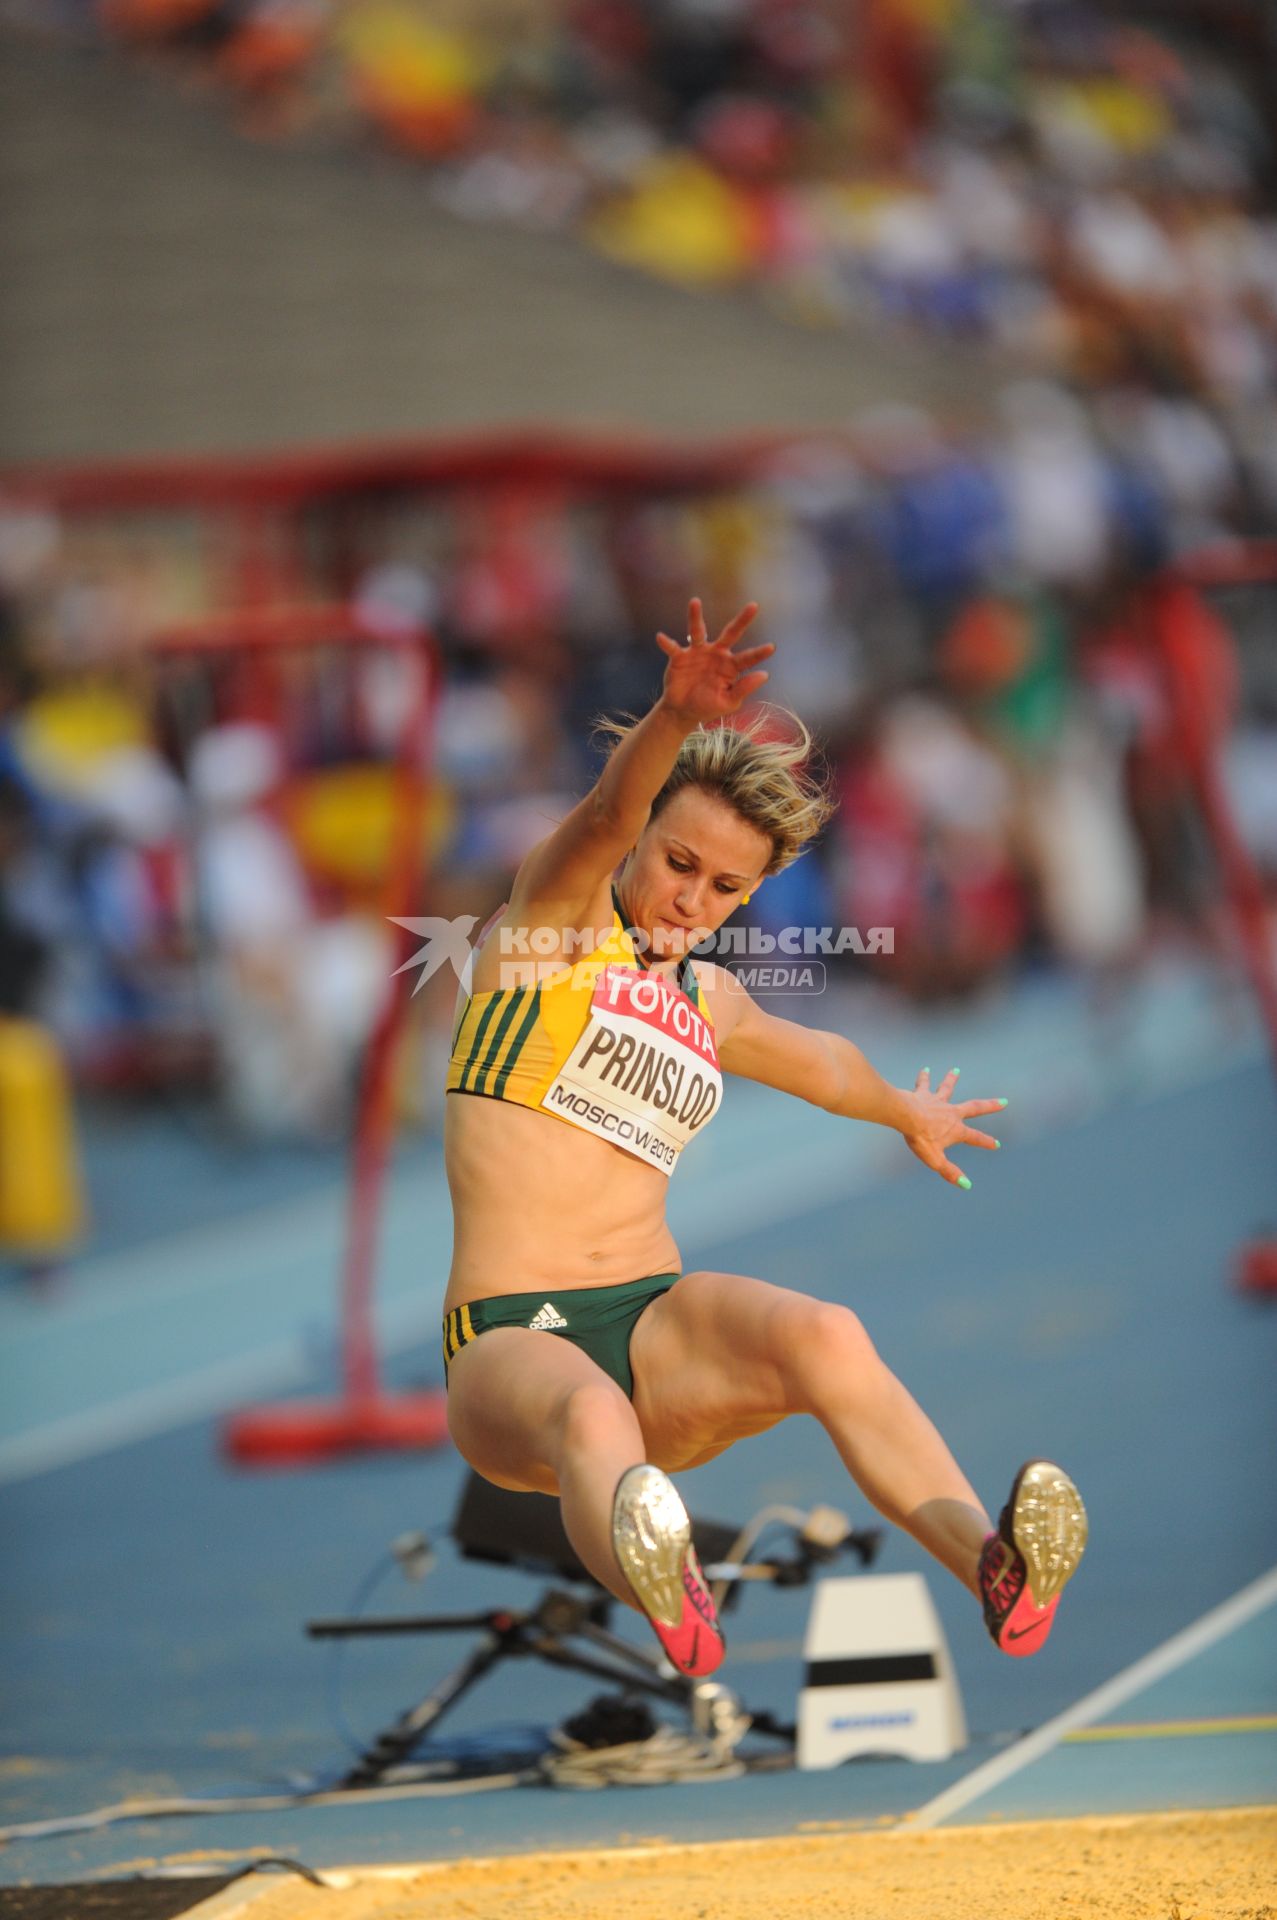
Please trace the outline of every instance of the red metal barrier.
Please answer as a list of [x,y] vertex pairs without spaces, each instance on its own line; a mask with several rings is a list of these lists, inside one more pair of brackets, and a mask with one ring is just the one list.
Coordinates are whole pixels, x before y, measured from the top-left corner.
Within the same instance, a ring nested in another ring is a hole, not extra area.
[[[1275,1074],[1277,1070],[1277,964],[1270,916],[1260,874],[1234,821],[1219,763],[1222,715],[1215,711],[1213,693],[1190,646],[1180,645],[1166,627],[1154,627],[1184,763],[1219,863],[1243,958],[1265,1023]],[[1277,541],[1210,549],[1182,563],[1169,578],[1199,588],[1277,582]],[[1243,1292],[1277,1297],[1277,1237],[1265,1234],[1242,1246],[1235,1257],[1234,1280]]]
[[0,486],[7,495],[79,514],[150,509],[280,510],[338,495],[420,493],[487,484],[565,487],[587,493],[701,490],[747,474],[795,446],[854,450],[846,434],[808,435],[756,434],[706,445],[636,438],[584,437],[533,430],[456,436],[449,439],[377,442],[247,457],[155,457],[118,462],[16,467],[0,473]]
[[[1218,710],[1218,690],[1211,684],[1199,651],[1168,622],[1153,620],[1151,631],[1160,657],[1179,740],[1181,755],[1217,857],[1245,964],[1261,1010],[1277,1075],[1277,958],[1260,873],[1236,825],[1220,769],[1220,747],[1228,716]],[[1201,588],[1277,582],[1277,541],[1205,551],[1184,561],[1149,588],[1152,596],[1163,586]]]
[[[364,1059],[353,1140],[346,1243],[340,1286],[342,1389],[335,1399],[285,1402],[246,1410],[227,1421],[221,1434],[224,1451],[239,1464],[298,1467],[357,1451],[434,1447],[447,1439],[445,1400],[441,1392],[390,1393],[380,1381],[373,1313],[377,1240],[393,1126],[393,1070],[409,998],[408,979],[396,971],[412,949],[411,935],[396,927],[395,963]],[[170,628],[154,637],[151,648],[158,654],[255,656],[350,644],[396,650],[422,666],[397,740],[393,839],[382,906],[386,919],[411,914],[424,883],[425,778],[441,676],[435,643],[427,632],[389,634],[369,631],[352,610],[331,604],[226,611]]]

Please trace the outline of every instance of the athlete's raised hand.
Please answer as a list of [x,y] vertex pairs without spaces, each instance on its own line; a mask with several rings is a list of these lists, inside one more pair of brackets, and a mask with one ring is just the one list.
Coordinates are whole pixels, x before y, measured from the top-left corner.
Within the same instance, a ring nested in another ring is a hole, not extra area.
[[946,1149],[956,1144],[979,1146],[991,1150],[999,1149],[1000,1141],[967,1123],[975,1117],[999,1111],[1008,1104],[1004,1099],[973,1099],[954,1105],[951,1098],[960,1070],[952,1068],[935,1090],[931,1090],[929,1069],[923,1068],[918,1074],[912,1094],[908,1096],[911,1109],[909,1124],[902,1130],[906,1145],[929,1167],[950,1183],[969,1189],[972,1183],[946,1156]]
[[715,641],[709,641],[701,601],[695,598],[689,603],[687,644],[683,646],[662,632],[657,634],[657,643],[668,658],[663,690],[664,706],[691,722],[710,722],[737,711],[769,677],[766,672],[753,670],[776,650],[771,643],[736,652],[732,650],[758,612],[757,604],[751,602],[726,625]]

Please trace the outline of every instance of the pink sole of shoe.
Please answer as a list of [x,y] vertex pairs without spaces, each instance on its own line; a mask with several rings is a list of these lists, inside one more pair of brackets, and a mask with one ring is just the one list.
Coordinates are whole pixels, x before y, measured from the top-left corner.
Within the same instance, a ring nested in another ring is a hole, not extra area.
[[641,1465],[629,1470],[618,1483],[613,1510],[613,1547],[622,1572],[656,1632],[665,1653],[678,1670],[691,1677],[705,1677],[720,1665],[725,1651],[712,1602],[691,1543],[691,1523],[685,1506],[669,1478],[656,1467]]

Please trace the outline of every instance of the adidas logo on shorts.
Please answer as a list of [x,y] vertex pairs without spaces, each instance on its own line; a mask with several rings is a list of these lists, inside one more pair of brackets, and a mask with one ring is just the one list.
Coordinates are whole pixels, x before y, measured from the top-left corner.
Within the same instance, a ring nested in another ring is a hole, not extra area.
[[556,1330],[567,1326],[568,1322],[548,1300],[528,1324],[530,1330]]

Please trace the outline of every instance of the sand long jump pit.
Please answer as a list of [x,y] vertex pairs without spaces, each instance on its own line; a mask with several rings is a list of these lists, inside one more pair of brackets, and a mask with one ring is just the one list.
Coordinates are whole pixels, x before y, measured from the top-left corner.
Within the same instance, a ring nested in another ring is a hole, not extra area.
[[632,1848],[519,1856],[329,1874],[330,1887],[272,1880],[245,1892],[250,1920],[612,1920],[832,1920],[832,1916],[864,1916],[864,1920],[1142,1920],[1277,1920],[1277,1807],[1077,1819],[924,1831],[802,1831],[782,1838],[672,1846],[654,1842]]

